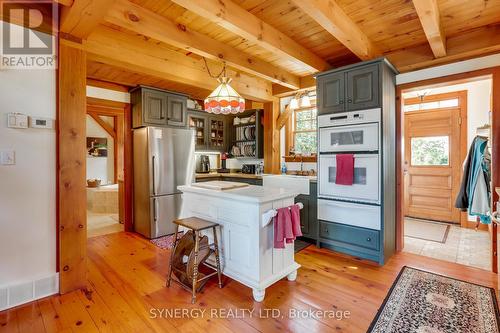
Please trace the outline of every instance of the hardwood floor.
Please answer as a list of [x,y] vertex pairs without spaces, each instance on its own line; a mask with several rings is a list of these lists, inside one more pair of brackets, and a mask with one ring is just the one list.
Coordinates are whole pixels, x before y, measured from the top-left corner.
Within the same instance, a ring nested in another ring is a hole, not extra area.
[[[406,265],[495,288],[497,290],[497,274],[408,253],[401,253],[395,256],[383,267],[335,254],[329,251],[311,246],[297,254],[296,259],[302,266],[294,283],[284,279],[266,290],[266,297],[263,303],[254,303],[250,289],[234,281],[225,280],[224,289],[218,289],[215,280],[209,281],[203,292],[199,294],[197,304],[191,305],[190,294],[175,284],[170,288],[164,287],[169,251],[160,249],[135,234],[122,232],[88,239],[88,286],[87,290],[47,298],[0,313],[0,333],[53,332],[265,332],[365,332],[401,268]],[[289,318],[289,309],[350,311],[350,316],[341,320],[326,318]],[[165,318],[166,311],[174,308],[192,310],[191,315]],[[260,318],[259,312],[264,317],[267,309],[276,309],[280,311],[278,318]],[[210,317],[211,310],[223,317],[226,308],[226,318]],[[242,309],[254,310],[252,318],[247,311],[244,317]]]

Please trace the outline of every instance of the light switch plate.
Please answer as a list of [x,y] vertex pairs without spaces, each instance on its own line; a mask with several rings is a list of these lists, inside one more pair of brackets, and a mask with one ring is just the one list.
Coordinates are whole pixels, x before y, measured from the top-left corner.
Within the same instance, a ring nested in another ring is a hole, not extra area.
[[0,165],[15,165],[15,151],[0,151]]
[[16,113],[9,113],[8,116],[8,120],[7,122],[8,128],[15,128],[24,129],[28,128],[28,116],[24,114]]

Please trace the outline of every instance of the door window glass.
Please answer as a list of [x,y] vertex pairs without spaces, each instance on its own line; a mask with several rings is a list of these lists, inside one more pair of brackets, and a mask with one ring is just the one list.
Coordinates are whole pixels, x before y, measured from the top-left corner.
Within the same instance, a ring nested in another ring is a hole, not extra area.
[[458,98],[453,98],[455,99],[442,100],[440,101],[424,102],[417,104],[408,104],[404,105],[404,112],[413,111],[425,110],[443,108],[453,107],[457,107],[459,102]]
[[359,144],[363,144],[364,135],[364,131],[360,130],[356,130],[358,131],[339,132],[335,132],[331,133],[331,145],[334,146],[350,145]]
[[[354,171],[354,177],[353,184],[362,185],[366,185],[367,183],[367,178],[366,176],[367,172],[366,168],[356,168],[355,166]],[[336,182],[336,167],[329,167],[329,182],[335,184]]]
[[435,136],[433,137],[415,137],[411,138],[411,164],[415,166],[438,166],[449,165],[449,136]]

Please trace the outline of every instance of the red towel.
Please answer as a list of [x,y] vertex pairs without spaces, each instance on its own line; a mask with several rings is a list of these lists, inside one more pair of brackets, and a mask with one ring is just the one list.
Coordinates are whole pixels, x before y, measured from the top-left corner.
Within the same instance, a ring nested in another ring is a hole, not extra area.
[[298,205],[294,205],[290,207],[291,212],[291,216],[292,228],[294,236],[294,238],[297,237],[302,236],[300,221],[300,209]]
[[336,157],[336,185],[353,185],[354,175],[354,154],[337,154]]
[[290,212],[288,208],[282,208],[277,210],[277,214],[274,218],[274,248],[285,248],[286,231],[287,219],[291,220],[290,216]]
[[285,248],[285,243],[289,244],[293,242],[298,236],[302,236],[300,224],[300,208],[296,205],[289,207],[281,208],[277,210],[277,214],[274,219],[274,248],[282,249]]

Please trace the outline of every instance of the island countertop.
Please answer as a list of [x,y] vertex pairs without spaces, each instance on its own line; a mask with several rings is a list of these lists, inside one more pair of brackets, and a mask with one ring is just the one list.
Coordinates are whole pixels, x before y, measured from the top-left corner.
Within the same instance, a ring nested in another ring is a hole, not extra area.
[[254,185],[249,185],[245,187],[221,191],[202,188],[190,185],[177,186],[179,191],[187,193],[197,193],[212,197],[217,197],[247,202],[262,203],[294,197],[300,194],[298,191],[280,188],[258,186]]

